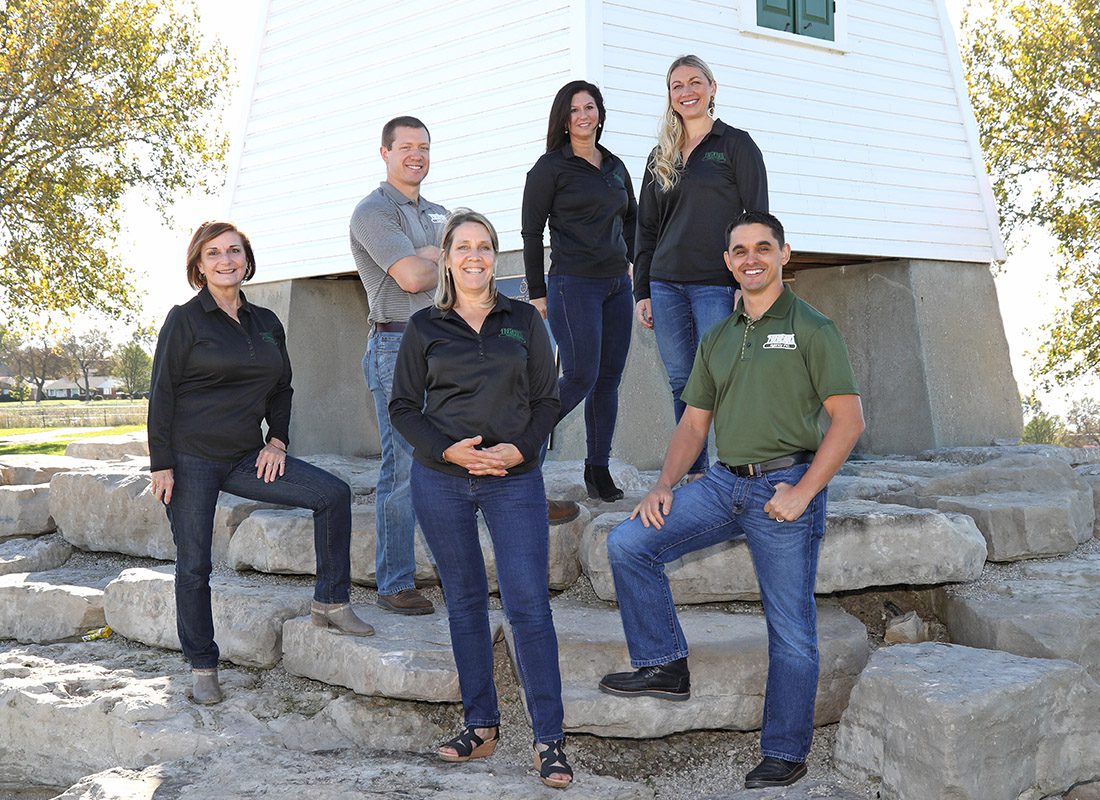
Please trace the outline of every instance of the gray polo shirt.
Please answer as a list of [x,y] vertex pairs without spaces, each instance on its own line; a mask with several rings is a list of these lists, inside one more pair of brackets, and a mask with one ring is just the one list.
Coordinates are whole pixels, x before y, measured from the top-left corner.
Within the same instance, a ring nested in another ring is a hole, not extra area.
[[432,304],[434,291],[410,293],[404,291],[387,271],[400,259],[416,255],[417,248],[429,245],[439,246],[447,213],[446,209],[421,197],[418,202],[410,200],[384,180],[377,189],[358,203],[349,222],[351,248],[358,272],[368,296],[369,322],[405,322],[415,312]]

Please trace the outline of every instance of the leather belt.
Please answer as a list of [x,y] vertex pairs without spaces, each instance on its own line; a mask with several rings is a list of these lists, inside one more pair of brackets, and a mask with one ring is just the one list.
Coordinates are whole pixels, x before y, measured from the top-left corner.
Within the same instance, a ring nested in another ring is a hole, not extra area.
[[764,462],[733,466],[719,462],[725,468],[738,477],[754,477],[812,461],[815,453],[811,451],[799,451],[789,455],[775,458]]
[[407,322],[399,322],[394,321],[390,322],[377,322],[373,324],[376,332],[397,333],[404,332],[407,326]]

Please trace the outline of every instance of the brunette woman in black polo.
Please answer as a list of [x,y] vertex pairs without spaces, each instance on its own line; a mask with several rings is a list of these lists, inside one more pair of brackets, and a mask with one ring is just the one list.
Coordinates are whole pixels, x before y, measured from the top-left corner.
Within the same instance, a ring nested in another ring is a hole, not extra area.
[[[343,480],[287,454],[292,391],[290,366],[283,327],[274,312],[247,302],[240,285],[255,274],[255,260],[249,239],[229,222],[206,222],[194,233],[187,251],[187,277],[197,296],[170,311],[157,341],[148,419],[152,495],[165,504],[177,551],[175,585],[178,637],[193,674],[192,698],[199,704],[214,704],[223,699],[216,671],[220,652],[214,638],[209,582],[214,511],[220,491],[283,505],[311,508],[314,514],[317,583],[311,609],[313,623],[349,635],[372,635],[372,627],[358,618],[349,605],[350,575],[350,489]],[[265,442],[260,425],[265,419],[269,427]]]
[[492,638],[488,616],[488,588],[476,517],[480,509],[492,538],[502,603],[513,632],[518,668],[534,730],[534,757],[543,783],[554,788],[568,787],[573,775],[564,755],[563,712],[556,637],[550,609],[548,583],[548,522],[539,457],[541,446],[558,418],[557,373],[543,321],[532,305],[498,295],[492,274],[499,241],[490,221],[473,211],[457,210],[445,225],[435,304],[412,315],[406,327],[397,360],[389,411],[392,424],[414,448],[411,484],[414,509],[440,574],[447,606],[452,645],[464,708],[465,730],[437,750],[441,760],[458,763],[492,755],[498,742],[500,717],[493,676]]
[[[529,171],[523,198],[522,223],[525,269],[531,302],[549,322],[559,349],[562,367],[559,389],[561,405],[560,420],[584,399],[587,442],[584,479],[590,496],[613,502],[624,495],[614,483],[608,468],[618,406],[618,391],[630,344],[632,307],[628,268],[633,258],[636,206],[631,179],[622,161],[599,143],[606,115],[601,91],[593,84],[578,80],[563,85],[554,99],[549,118],[546,152]],[[551,264],[548,281],[544,280],[543,233],[549,219]]]

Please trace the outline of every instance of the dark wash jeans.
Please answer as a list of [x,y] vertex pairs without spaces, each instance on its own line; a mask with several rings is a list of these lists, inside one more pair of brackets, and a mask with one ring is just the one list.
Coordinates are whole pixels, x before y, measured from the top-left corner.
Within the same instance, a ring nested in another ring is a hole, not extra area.
[[269,484],[256,477],[256,450],[235,463],[214,461],[175,451],[174,484],[171,502],[166,508],[177,550],[175,585],[178,635],[185,657],[196,670],[217,667],[219,652],[214,636],[209,582],[214,515],[219,492],[223,491],[245,498],[313,510],[317,579],[314,598],[323,603],[340,603],[349,600],[350,568],[351,490],[344,481],[325,471],[293,457],[286,458],[286,473]]
[[562,738],[563,709],[557,643],[549,600],[548,577],[548,527],[545,495],[541,470],[502,477],[455,477],[414,462],[411,474],[412,494],[417,516],[436,563],[445,594],[454,657],[458,671],[466,727],[495,727],[500,718],[493,676],[492,639],[488,615],[488,583],[479,541],[476,513],[480,508],[491,536],[502,603],[513,632],[518,670],[533,728],[535,742],[553,742]]
[[562,369],[559,385],[561,408],[559,419],[564,418],[583,400],[587,439],[586,465],[608,466],[617,415],[619,387],[629,351],[633,314],[632,283],[626,274],[618,277],[601,278],[567,275],[549,275],[547,287],[547,319],[558,347]]

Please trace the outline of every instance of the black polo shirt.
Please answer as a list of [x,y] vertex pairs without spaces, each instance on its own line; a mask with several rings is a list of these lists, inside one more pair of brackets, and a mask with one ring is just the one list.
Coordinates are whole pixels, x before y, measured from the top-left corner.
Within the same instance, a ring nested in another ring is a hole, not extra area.
[[273,311],[248,303],[242,292],[238,323],[218,307],[206,286],[189,302],[171,309],[159,334],[153,366],[153,380],[148,415],[148,435],[152,471],[175,466],[174,450],[220,462],[234,462],[264,445],[260,424],[266,419],[269,427],[268,438],[277,438],[289,445],[288,432],[292,401],[291,370],[283,327]]
[[508,471],[517,475],[537,468],[540,447],[556,423],[559,411],[557,371],[544,323],[536,309],[528,303],[499,296],[496,304],[477,333],[457,313],[432,307],[414,313],[403,335],[395,369],[389,412],[391,423],[414,448],[414,459],[427,467],[460,477],[470,477],[465,468],[442,461],[442,451],[461,439],[482,435],[482,448],[509,442],[518,448],[526,461]]
[[625,274],[633,258],[637,206],[630,177],[623,162],[606,148],[596,144],[602,156],[601,167],[597,168],[581,156],[574,155],[571,145],[567,142],[561,149],[544,154],[528,173],[523,197],[521,225],[525,269],[530,298],[545,298],[543,231],[549,219],[551,273],[590,277],[617,277]]
[[722,258],[726,248],[725,231],[730,222],[745,210],[769,211],[766,169],[761,152],[748,133],[715,120],[712,129],[690,154],[676,186],[666,193],[656,181],[652,169],[653,153],[649,157],[640,193],[634,265],[634,292],[636,300],[650,298],[650,278],[672,282],[730,285],[735,283]]

